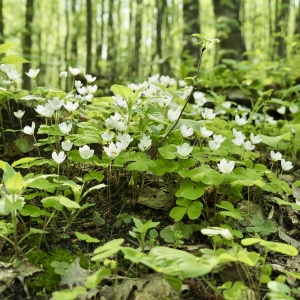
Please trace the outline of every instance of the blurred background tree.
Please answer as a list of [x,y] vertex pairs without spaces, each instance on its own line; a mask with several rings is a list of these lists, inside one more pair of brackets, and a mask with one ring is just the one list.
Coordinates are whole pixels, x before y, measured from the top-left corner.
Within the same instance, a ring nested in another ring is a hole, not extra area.
[[[23,66],[25,72],[30,68],[41,68],[38,84],[57,85],[59,72],[66,69],[70,66],[82,68],[85,72],[94,74],[103,79],[110,80],[118,80],[123,82],[144,80],[148,76],[156,73],[182,78],[195,72],[199,55],[199,49],[191,34],[202,33],[210,37],[219,38],[221,43],[208,49],[203,61],[203,67],[208,70],[228,59],[236,61],[236,65],[249,62],[256,64],[260,63],[269,66],[276,62],[278,66],[296,66],[295,60],[299,61],[300,11],[299,0],[146,0],[38,0],[15,0],[13,6],[10,0],[0,0],[0,43],[14,41],[19,41],[19,46],[13,50],[32,62]],[[26,88],[30,88],[30,80],[24,75],[22,84]],[[71,81],[67,80],[64,87],[70,87]]]

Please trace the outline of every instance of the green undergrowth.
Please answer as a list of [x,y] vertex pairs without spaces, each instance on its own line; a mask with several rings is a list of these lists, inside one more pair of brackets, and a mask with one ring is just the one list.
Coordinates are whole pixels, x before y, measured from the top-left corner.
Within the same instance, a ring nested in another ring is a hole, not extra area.
[[[10,66],[1,64],[2,75],[8,84],[0,89],[2,154],[0,164],[2,177],[0,191],[0,237],[3,266],[13,274],[21,271],[26,280],[26,286],[31,292],[54,299],[96,299],[100,296],[116,299],[125,299],[130,294],[142,295],[146,292],[144,277],[153,274],[162,274],[163,285],[169,288],[162,297],[177,299],[187,291],[186,280],[195,278],[201,294],[212,294],[224,299],[297,299],[300,293],[298,286],[300,276],[297,264],[299,246],[297,230],[300,195],[299,155],[300,139],[299,86],[293,84],[281,91],[261,90],[252,86],[245,95],[249,98],[248,105],[238,104],[213,88],[205,93],[201,91],[202,81],[199,77],[202,55],[206,47],[215,40],[196,33],[201,51],[198,71],[194,77],[178,80],[159,74],[151,76],[146,82],[111,86],[111,94],[100,98],[94,76],[84,74],[87,86],[75,78],[82,70],[72,67],[58,75],[59,81],[70,75],[73,80],[73,90],[65,91],[52,87],[35,86],[31,91],[19,89],[19,74]],[[13,44],[0,45],[0,53],[5,53]],[[26,73],[34,82],[39,69]],[[22,268],[26,263],[26,257],[32,265],[26,273]],[[243,90],[247,88],[241,75]]]

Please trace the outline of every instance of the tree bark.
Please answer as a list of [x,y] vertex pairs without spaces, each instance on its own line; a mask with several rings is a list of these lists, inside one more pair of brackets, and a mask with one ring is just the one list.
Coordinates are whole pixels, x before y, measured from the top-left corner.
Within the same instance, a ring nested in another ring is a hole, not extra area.
[[114,1],[109,1],[109,10],[108,21],[107,36],[108,40],[107,45],[107,60],[109,68],[109,75],[114,77],[116,75],[115,68],[115,46],[114,27],[113,17],[114,5]]
[[135,35],[134,54],[134,58],[132,68],[133,75],[137,76],[138,78],[139,74],[140,52],[141,39],[142,35],[141,29],[142,27],[142,8],[141,3],[142,5],[142,0],[137,0],[136,3],[136,7],[135,26]]
[[199,45],[197,45],[195,40],[190,36],[195,33],[200,33],[200,26],[199,9],[200,11],[199,1],[189,0],[184,0],[183,5],[183,18],[184,22],[183,33],[183,48],[182,59],[183,67],[188,69],[186,76],[190,76],[197,68],[198,61],[200,53]]
[[[32,48],[32,24],[34,16],[34,0],[27,0],[26,3],[25,25],[25,31],[23,35],[23,57],[28,60],[30,61],[31,60]],[[28,72],[30,68],[30,65],[31,64],[27,63],[23,65],[22,77],[23,81],[23,88],[29,90],[30,90],[31,86],[31,78],[29,78],[24,72]]]
[[4,43],[4,28],[3,13],[3,0],[0,0],[0,44]]
[[86,14],[87,19],[86,38],[86,47],[87,45],[86,52],[86,73],[90,74],[92,70],[91,71],[92,61],[92,1],[90,0],[86,0],[87,16]]
[[246,59],[246,56],[243,56],[243,54],[246,50],[245,43],[241,31],[241,24],[239,16],[241,0],[224,1],[220,0],[213,0],[213,4],[216,22],[217,36],[220,40],[218,46],[219,54],[218,52],[219,59],[224,58],[228,58],[238,60]]
[[287,35],[288,20],[289,14],[289,9],[290,1],[288,0],[278,0],[276,4],[277,4],[276,11],[275,35],[275,54],[278,56],[276,57],[285,58],[287,54],[286,51],[286,42],[285,38]]

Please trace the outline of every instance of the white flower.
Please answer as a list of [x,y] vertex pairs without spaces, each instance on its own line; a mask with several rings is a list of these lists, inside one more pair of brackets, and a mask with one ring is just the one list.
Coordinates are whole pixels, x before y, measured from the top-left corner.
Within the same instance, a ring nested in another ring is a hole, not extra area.
[[96,79],[96,77],[91,76],[93,75],[85,74],[85,76],[87,83],[91,83],[95,81]]
[[92,94],[89,94],[85,95],[86,102],[87,101],[91,101],[94,97],[94,95]]
[[254,135],[252,132],[250,135],[250,139],[252,144],[257,144],[261,142],[262,140],[259,135],[254,136]]
[[194,99],[196,104],[199,106],[203,106],[207,101],[207,100],[204,93],[203,93],[199,91],[195,91],[193,94]]
[[56,111],[54,110],[59,110],[62,106],[63,105],[63,101],[58,98],[59,97],[54,97],[53,100],[48,100],[48,103],[53,110]]
[[31,69],[30,69],[28,73],[26,71],[25,73],[27,76],[33,79],[36,79],[37,76],[40,71],[40,69],[35,69],[37,70]]
[[210,140],[208,143],[209,147],[212,151],[216,150],[222,145],[214,140]]
[[193,148],[191,145],[190,147],[188,143],[185,143],[181,146],[177,146],[177,153],[181,156],[183,157],[187,156],[192,152]]
[[238,131],[234,128],[233,127],[232,131],[235,138],[242,138],[244,140],[245,139],[245,135],[240,131]]
[[66,78],[68,74],[67,75],[67,71],[62,71],[61,73],[60,71],[59,77],[62,78]]
[[87,85],[87,93],[89,93],[93,94],[97,91],[98,87],[97,85],[92,85],[94,86],[89,85],[88,87]]
[[222,158],[219,164],[217,164],[218,167],[221,172],[226,174],[231,172],[234,168],[235,166],[235,162],[233,161],[229,161],[228,164],[225,158]]
[[286,106],[281,106],[281,107],[277,109],[277,112],[280,114],[284,115],[286,111]]
[[81,95],[86,95],[87,93],[87,88],[85,86],[81,86],[83,87],[77,88],[77,92]]
[[75,80],[74,85],[75,88],[77,89],[82,87],[83,85],[81,81],[79,80]]
[[289,108],[290,112],[293,114],[297,113],[299,109],[299,108],[296,103],[292,103]]
[[187,85],[186,81],[185,81],[181,79],[179,79],[178,83],[180,88],[181,87],[185,87]]
[[16,112],[14,112],[14,115],[19,119],[21,119],[25,113],[25,111],[19,110]]
[[282,158],[282,154],[279,152],[276,153],[273,151],[270,152],[271,160],[275,162],[281,160]]
[[82,71],[80,69],[76,68],[69,67],[69,70],[72,75],[73,76],[79,75],[78,74]]
[[222,134],[218,135],[214,134],[213,137],[214,141],[220,144],[222,144],[225,140],[227,138],[221,135]]
[[85,146],[79,147],[79,152],[80,156],[84,159],[88,159],[92,157],[94,153],[94,150],[90,149],[91,148],[87,145],[83,145]]
[[61,144],[62,149],[65,151],[70,151],[73,145],[73,143],[69,140],[65,140],[67,141],[62,141]]
[[251,141],[247,141],[243,143],[243,145],[244,149],[248,151],[252,151],[255,147],[256,146],[252,144]]
[[29,135],[33,135],[34,133],[35,127],[35,123],[33,120],[31,127],[27,125],[27,126],[24,127],[23,132]]
[[64,152],[64,151],[59,152],[59,153],[58,155],[56,151],[55,151],[53,152],[52,153],[52,159],[58,164],[60,164],[65,160],[66,156]]
[[108,132],[104,132],[104,134],[103,132],[101,136],[102,138],[105,142],[108,142],[112,140],[114,136],[114,133],[111,133],[111,134]]
[[245,125],[248,121],[245,119],[247,118],[241,117],[238,115],[235,116],[235,121],[236,125],[241,126]]
[[201,229],[201,233],[205,235],[212,236],[216,235],[220,235],[224,237],[224,238],[228,240],[232,240],[234,238],[229,229],[225,228],[215,227],[210,227],[212,228],[207,228]]
[[115,103],[118,107],[127,108],[127,103],[125,99],[121,96],[119,95],[115,95],[117,96],[112,96],[112,97],[115,101]]
[[35,109],[37,113],[45,117],[50,117],[54,114],[54,110],[51,105],[50,106],[47,102],[47,104],[44,105],[46,106],[40,105],[38,105]]
[[3,71],[1,72],[6,73],[8,67],[4,64],[0,64],[0,71]]
[[187,137],[191,136],[194,132],[193,128],[189,127],[185,126],[187,125],[182,125],[180,128],[181,133],[183,137]]
[[72,103],[71,101],[67,101],[66,104],[63,104],[65,108],[68,112],[72,112],[76,110],[79,106],[79,103],[78,102]]
[[205,127],[200,127],[200,132],[202,136],[202,137],[206,138],[212,135],[213,133],[214,132],[209,130]]
[[232,139],[232,142],[237,146],[242,146],[244,142],[244,138],[240,137],[236,137],[235,139]]
[[202,117],[206,120],[210,120],[214,119],[216,115],[213,111],[213,110],[209,108],[205,108],[204,112],[202,112]]
[[125,133],[123,134],[119,133],[117,136],[118,142],[117,141],[117,146],[121,148],[121,149],[125,149],[129,146],[130,142],[134,139],[132,138],[131,138],[129,134]]
[[104,150],[107,155],[108,156],[112,158],[117,157],[121,151],[122,149],[112,142],[111,142],[108,147],[103,147]]
[[283,157],[281,160],[281,166],[284,171],[287,171],[293,168],[292,162],[288,161],[286,161]]
[[160,74],[154,74],[156,75],[152,75],[151,77],[148,77],[148,82],[151,83],[159,83],[159,80]]
[[10,80],[15,81],[20,78],[21,74],[20,74],[15,70],[10,70],[8,69],[7,68],[6,73]]
[[69,132],[70,132],[72,128],[72,124],[70,123],[68,124],[65,122],[61,123],[60,122],[59,127],[60,129],[63,134],[69,134]]
[[176,110],[172,108],[168,110],[167,115],[169,121],[171,122],[175,122],[179,117],[181,112],[181,108],[177,108]]
[[165,107],[169,105],[170,105],[171,102],[173,98],[171,97],[173,96],[168,96],[164,95],[163,97],[159,98],[158,99],[157,103],[158,103],[160,107]]
[[151,141],[150,136],[146,136],[144,133],[141,139],[140,140],[140,144],[139,142],[138,146],[141,151],[145,151],[151,146],[152,140]]

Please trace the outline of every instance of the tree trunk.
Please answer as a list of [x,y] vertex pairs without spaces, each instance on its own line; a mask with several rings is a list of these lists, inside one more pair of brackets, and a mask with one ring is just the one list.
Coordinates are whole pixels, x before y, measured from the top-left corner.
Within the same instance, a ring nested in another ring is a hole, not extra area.
[[86,14],[87,20],[86,41],[86,47],[87,45],[86,52],[86,73],[90,74],[92,70],[91,71],[92,61],[92,1],[90,0],[86,0],[87,16]]
[[187,74],[184,76],[189,76],[195,73],[199,59],[200,51],[199,45],[196,44],[197,40],[196,40],[190,36],[195,33],[200,33],[200,26],[199,9],[200,11],[199,1],[189,0],[184,0],[183,5],[183,18],[184,22],[183,33],[183,49],[182,58],[183,68],[187,68]]
[[78,21],[77,19],[76,4],[77,1],[76,0],[72,0],[72,19],[73,17],[72,25],[73,29],[71,41],[71,50],[70,65],[71,63],[72,67],[76,67],[75,64],[77,65],[78,49],[77,39],[78,39],[78,31],[79,26],[77,25]]
[[245,43],[241,33],[241,24],[239,16],[240,8],[240,0],[225,1],[219,0],[213,0],[214,11],[215,15],[216,23],[217,37],[220,39],[220,43],[218,44],[219,50],[219,54],[218,52],[219,59],[228,58],[238,60],[246,59],[246,56],[243,56],[243,54],[246,50]]
[[[165,9],[165,8],[167,5],[167,4],[166,0],[160,1],[162,0],[156,0],[157,15],[156,30],[156,53],[153,57],[158,56],[156,57],[160,60],[159,71],[160,74],[163,74],[163,70],[162,53],[162,30],[163,20]],[[158,4],[161,3],[161,5]]]
[[142,30],[141,32],[142,24],[142,0],[137,0],[136,3],[136,7],[135,26],[135,35],[134,54],[134,59],[133,63],[132,68],[133,75],[137,76],[138,78],[139,74],[140,52],[141,39],[142,35]]
[[3,13],[3,0],[0,0],[0,44],[4,43],[4,28]]
[[289,14],[289,4],[290,6],[289,0],[281,0],[283,1],[278,0],[276,4],[277,4],[276,11],[275,35],[275,53],[277,57],[284,58],[286,57],[286,41],[285,39],[287,35],[288,20]]
[[294,34],[298,36],[299,39],[300,35],[300,3],[298,3],[298,9],[296,15],[295,23],[295,27]]
[[[32,24],[34,16],[34,0],[27,0],[26,3],[25,25],[25,31],[23,35],[23,57],[28,60],[30,61],[31,60],[32,48]],[[23,65],[22,77],[23,81],[23,88],[29,90],[30,90],[31,86],[31,78],[30,78],[24,73],[28,72],[30,68],[30,65],[31,64],[27,63]]]
[[114,5],[114,1],[109,1],[109,10],[108,21],[107,36],[108,40],[107,45],[107,62],[109,67],[108,69],[109,75],[114,77],[116,75],[115,68],[115,46],[114,27],[113,17]]
[[101,66],[103,51],[103,47],[104,29],[104,8],[105,0],[102,0],[101,3],[101,9],[100,7],[101,15],[100,13],[101,18],[100,33],[98,29],[96,33],[97,35],[97,39],[96,56],[96,66],[95,66],[98,73],[100,74],[102,69]]

